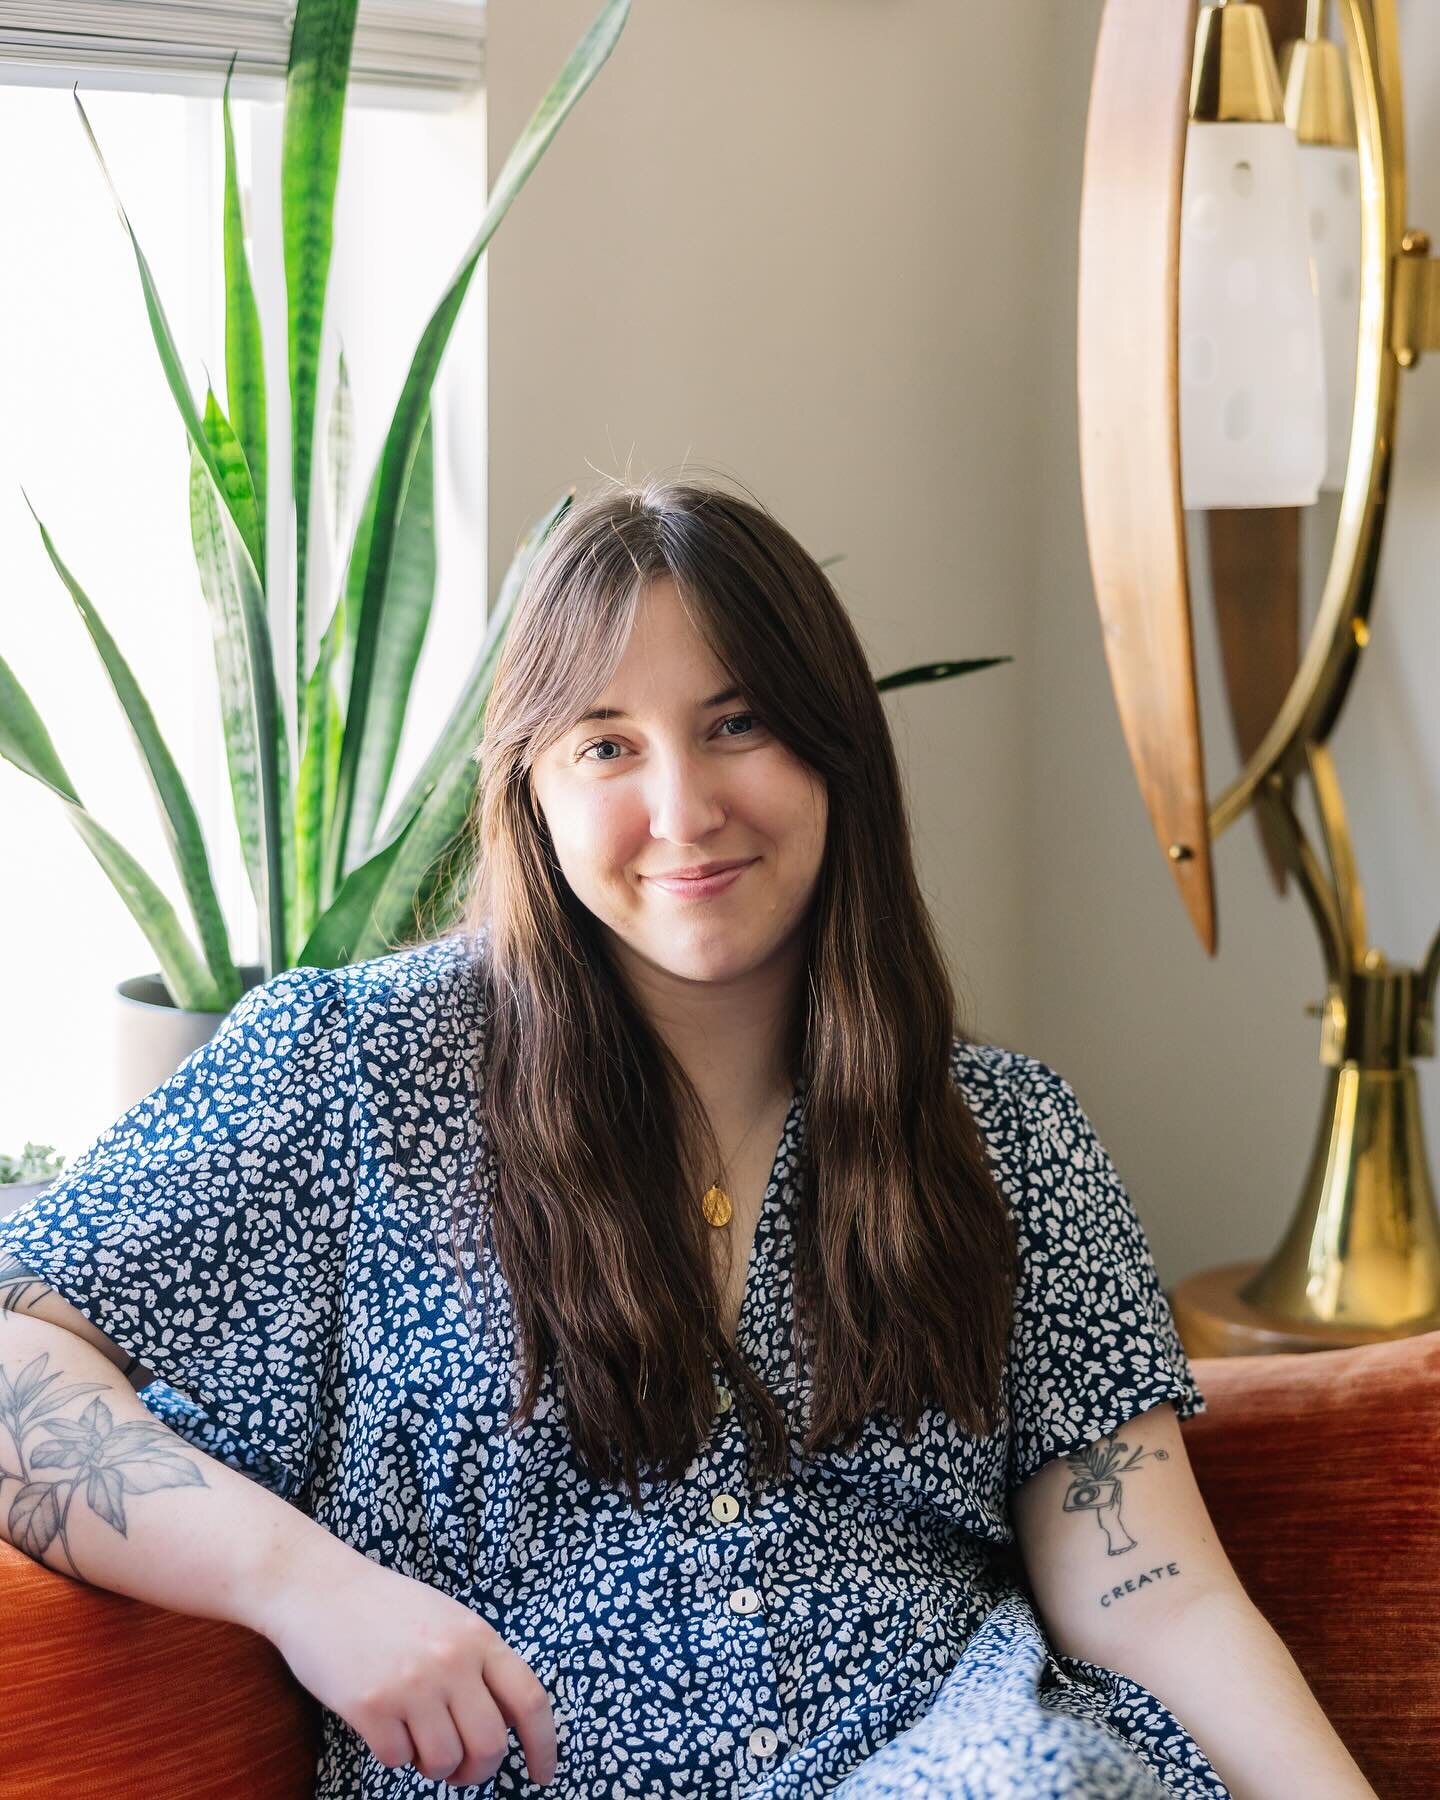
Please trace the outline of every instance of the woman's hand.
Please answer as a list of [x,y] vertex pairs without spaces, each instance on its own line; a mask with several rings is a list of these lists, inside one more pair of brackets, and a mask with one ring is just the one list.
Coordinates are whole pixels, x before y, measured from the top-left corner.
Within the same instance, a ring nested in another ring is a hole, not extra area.
[[379,1761],[389,1768],[412,1764],[423,1775],[463,1786],[489,1781],[506,1753],[510,1726],[521,1740],[529,1780],[545,1785],[553,1779],[557,1762],[556,1737],[549,1696],[528,1665],[494,1629],[463,1604],[423,1582],[383,1567],[344,1545],[345,1560],[315,1554],[304,1569],[291,1564],[270,1590],[255,1625],[275,1644],[301,1685],[363,1737]]

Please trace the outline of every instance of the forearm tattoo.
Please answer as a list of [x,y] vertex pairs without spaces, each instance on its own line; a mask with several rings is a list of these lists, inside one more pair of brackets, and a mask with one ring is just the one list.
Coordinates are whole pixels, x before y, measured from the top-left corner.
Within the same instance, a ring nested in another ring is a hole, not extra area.
[[[48,1284],[39,1278],[11,1253],[0,1252],[0,1321],[6,1313],[19,1313],[31,1311],[34,1304],[48,1288]],[[142,1376],[142,1387],[155,1378],[137,1355],[132,1355],[121,1372],[127,1382],[138,1369]]]
[[[208,1486],[198,1465],[185,1455],[175,1434],[155,1420],[116,1424],[111,1410],[101,1398],[92,1398],[75,1419],[57,1416],[80,1396],[108,1391],[106,1382],[86,1381],[63,1384],[63,1370],[46,1371],[51,1352],[45,1350],[20,1366],[0,1355],[0,1512],[9,1542],[40,1563],[57,1539],[76,1577],[86,1580],[72,1553],[67,1526],[70,1508],[81,1489],[88,1508],[120,1534],[128,1537],[125,1496],[180,1486]],[[23,1313],[46,1285],[9,1255],[0,1257],[0,1313]]]
[[37,1277],[11,1253],[0,1251],[0,1315],[27,1311],[32,1301],[38,1298],[47,1285]]

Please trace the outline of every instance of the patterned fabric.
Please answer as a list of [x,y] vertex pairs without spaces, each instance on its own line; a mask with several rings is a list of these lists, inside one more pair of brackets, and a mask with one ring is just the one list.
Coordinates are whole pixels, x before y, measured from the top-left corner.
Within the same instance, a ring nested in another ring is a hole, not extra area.
[[[466,1308],[442,1228],[450,1195],[478,1167],[489,1204],[495,1167],[479,1138],[474,1085],[483,1029],[473,941],[458,935],[337,970],[289,969],[249,992],[176,1074],[107,1129],[50,1188],[0,1223],[0,1250],[9,1250],[158,1375],[143,1403],[179,1434],[282,1494],[354,1548],[474,1607],[525,1658],[552,1697],[561,1761],[550,1788],[528,1782],[516,1738],[492,1782],[463,1790],[378,1761],[345,1722],[327,1711],[316,1793],[324,1800],[443,1794],[802,1799],[823,1794],[1227,1799],[1217,1773],[1164,1703],[1128,1677],[1048,1648],[1009,1523],[1009,1493],[1048,1459],[1096,1440],[1163,1400],[1183,1418],[1204,1409],[1134,1208],[1067,1081],[1036,1058],[956,1037],[951,1064],[1019,1225],[1023,1261],[1007,1370],[1008,1423],[978,1439],[932,1407],[907,1445],[896,1420],[875,1414],[852,1449],[792,1458],[786,1482],[752,1490],[739,1410],[719,1385],[712,1436],[680,1481],[643,1480],[640,1516],[622,1490],[591,1481],[572,1453],[550,1373],[532,1423],[513,1437],[505,1422],[519,1389],[513,1314],[490,1244],[460,1246],[473,1306]],[[793,1421],[810,1405],[793,1333],[793,1225],[806,1126],[803,1079],[787,1114],[749,1260],[737,1343]]]

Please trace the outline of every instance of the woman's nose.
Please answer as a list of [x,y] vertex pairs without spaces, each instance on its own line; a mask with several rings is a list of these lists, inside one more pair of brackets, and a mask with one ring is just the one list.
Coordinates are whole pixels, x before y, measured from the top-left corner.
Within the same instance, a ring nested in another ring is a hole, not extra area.
[[651,764],[648,794],[652,836],[683,844],[698,843],[724,822],[727,813],[722,799],[723,772],[702,756],[681,752],[657,756]]

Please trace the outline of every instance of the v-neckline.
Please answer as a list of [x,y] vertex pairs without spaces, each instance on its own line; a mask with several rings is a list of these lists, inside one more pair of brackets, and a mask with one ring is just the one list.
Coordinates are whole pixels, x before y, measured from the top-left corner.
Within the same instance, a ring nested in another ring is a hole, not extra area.
[[[743,1356],[749,1348],[759,1349],[765,1340],[753,1330],[752,1314],[767,1283],[770,1247],[773,1237],[774,1211],[783,1187],[780,1172],[793,1124],[801,1108],[807,1083],[802,1075],[794,1090],[782,1124],[770,1170],[761,1199],[747,1256],[745,1275],[733,1339],[727,1339],[733,1351]],[[751,1367],[756,1366],[751,1356]]]

